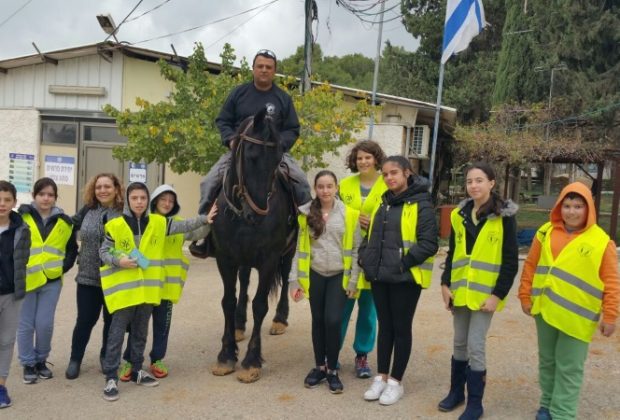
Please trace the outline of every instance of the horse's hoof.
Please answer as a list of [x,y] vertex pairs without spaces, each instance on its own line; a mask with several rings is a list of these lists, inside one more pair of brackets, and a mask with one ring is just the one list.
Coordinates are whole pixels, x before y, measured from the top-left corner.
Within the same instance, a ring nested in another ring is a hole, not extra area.
[[286,324],[279,322],[274,321],[269,331],[270,336],[271,335],[281,335],[285,333],[287,326]]
[[252,368],[242,370],[238,372],[237,377],[240,382],[247,383],[251,383],[255,382],[259,380],[261,376],[261,368],[257,367],[250,367]]
[[216,376],[224,376],[229,374],[235,371],[235,362],[233,361],[229,361],[225,363],[219,362],[218,362],[211,367],[212,374]]
[[239,329],[235,329],[235,341],[238,342],[243,341],[245,338],[244,330]]

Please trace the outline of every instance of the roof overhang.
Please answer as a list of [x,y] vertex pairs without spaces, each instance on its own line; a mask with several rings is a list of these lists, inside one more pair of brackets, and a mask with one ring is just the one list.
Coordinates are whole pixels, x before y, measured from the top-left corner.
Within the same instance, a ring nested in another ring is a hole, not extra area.
[[[188,62],[186,57],[178,56],[175,52],[168,53],[141,48],[125,44],[108,41],[99,43],[76,47],[53,51],[40,54],[35,54],[4,60],[0,60],[0,72],[4,73],[8,70],[15,68],[39,64],[43,62],[42,56],[48,59],[59,61],[58,60],[69,59],[98,54],[106,59],[111,60],[113,52],[118,51],[126,56],[152,62],[156,62],[161,59],[181,67],[186,67]],[[220,64],[214,63],[208,63],[209,70],[214,73],[219,73],[221,68]]]

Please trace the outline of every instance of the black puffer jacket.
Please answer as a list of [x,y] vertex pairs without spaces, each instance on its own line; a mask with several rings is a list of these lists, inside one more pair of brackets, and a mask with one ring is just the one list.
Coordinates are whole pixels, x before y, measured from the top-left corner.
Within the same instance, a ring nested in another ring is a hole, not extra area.
[[[359,252],[359,262],[363,269],[367,280],[371,282],[377,281],[395,283],[413,280],[410,268],[421,264],[428,258],[434,255],[438,249],[438,232],[434,212],[428,191],[429,184],[424,178],[411,176],[407,190],[397,195],[387,190],[383,196],[381,205],[375,214],[369,238],[364,240]],[[401,231],[401,218],[404,205],[418,203],[418,218],[416,232],[417,242],[410,247],[408,254],[404,255]]]

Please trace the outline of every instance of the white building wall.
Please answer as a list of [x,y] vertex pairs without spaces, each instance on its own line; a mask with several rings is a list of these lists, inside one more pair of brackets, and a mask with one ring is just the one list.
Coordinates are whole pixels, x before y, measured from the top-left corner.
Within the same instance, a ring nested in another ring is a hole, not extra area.
[[[404,129],[402,124],[388,124],[380,123],[373,126],[373,140],[377,142],[382,148],[386,156],[395,155],[399,155],[404,153]],[[349,152],[356,142],[354,142],[338,149],[338,154],[329,153],[325,155],[326,168],[334,172],[339,180],[352,174],[346,167],[345,161]],[[368,139],[368,126],[366,126],[358,133],[353,136],[358,140]],[[314,177],[322,168],[310,170],[307,175],[308,180],[311,186],[313,185]]]
[[[26,107],[100,111],[105,104],[109,103],[118,108],[121,106],[122,69],[123,57],[120,52],[114,52],[112,63],[108,62],[98,55],[92,55],[60,60],[57,65],[45,63],[11,69],[5,74],[0,74],[0,107]],[[49,85],[79,86],[88,87],[104,87],[106,91],[105,96],[66,95],[49,94]]]
[[[0,179],[5,180],[9,180],[10,171],[13,170],[10,166],[10,153],[14,153],[28,155],[34,155],[34,170],[32,176],[33,181],[39,178],[39,141],[40,133],[39,112],[34,109],[0,109]],[[18,204],[29,203],[32,201],[30,192],[18,192]]]

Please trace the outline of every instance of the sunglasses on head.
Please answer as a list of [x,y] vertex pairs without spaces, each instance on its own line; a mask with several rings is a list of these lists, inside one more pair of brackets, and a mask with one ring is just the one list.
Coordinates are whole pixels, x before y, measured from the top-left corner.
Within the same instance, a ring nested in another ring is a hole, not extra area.
[[264,56],[274,59],[272,60],[277,60],[275,53],[273,51],[266,49],[261,49],[254,55],[257,56]]

